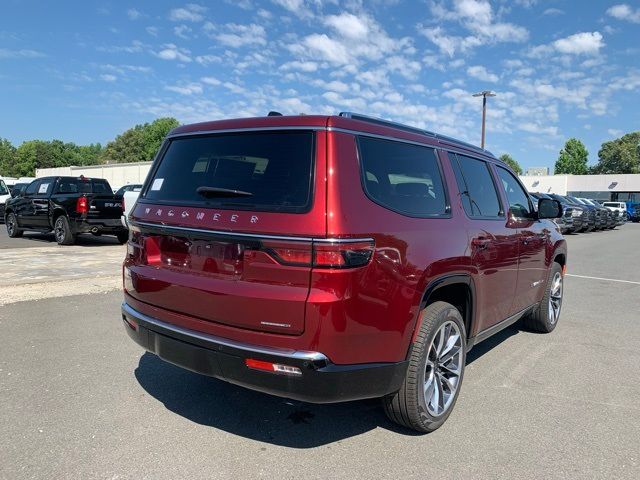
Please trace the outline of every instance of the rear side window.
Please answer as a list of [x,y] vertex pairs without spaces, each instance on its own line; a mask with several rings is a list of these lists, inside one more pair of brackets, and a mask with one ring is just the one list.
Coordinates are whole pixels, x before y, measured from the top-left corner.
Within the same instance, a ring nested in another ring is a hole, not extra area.
[[283,131],[279,132],[258,132],[179,138],[171,141],[144,195],[147,200],[162,203],[193,205],[201,205],[209,207],[297,213],[308,211],[311,204],[313,161],[313,133],[304,131]]
[[358,139],[364,188],[370,199],[384,207],[411,216],[436,216],[448,213],[448,208],[437,158],[433,148],[387,140],[364,137]]
[[460,193],[464,209],[469,217],[484,218],[492,218],[501,217],[504,215],[501,208],[496,187],[493,180],[486,162],[466,156],[449,153]]

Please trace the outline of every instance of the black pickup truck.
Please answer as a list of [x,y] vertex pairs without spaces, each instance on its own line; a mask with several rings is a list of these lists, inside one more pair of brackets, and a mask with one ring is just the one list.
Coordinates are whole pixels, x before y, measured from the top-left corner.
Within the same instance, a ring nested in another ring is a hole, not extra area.
[[62,245],[74,244],[77,235],[83,233],[91,233],[95,235],[108,234],[115,235],[120,243],[126,243],[129,233],[123,228],[120,218],[122,214],[122,199],[114,195],[107,180],[94,178],[53,176],[35,179],[17,196],[7,201],[4,214],[8,235],[12,237],[20,237],[25,230],[44,232],[53,231],[57,242]]

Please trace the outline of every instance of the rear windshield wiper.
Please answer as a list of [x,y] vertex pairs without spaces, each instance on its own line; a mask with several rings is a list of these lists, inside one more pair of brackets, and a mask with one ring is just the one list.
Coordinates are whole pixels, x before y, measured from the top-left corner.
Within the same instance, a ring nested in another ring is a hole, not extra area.
[[253,196],[253,194],[249,192],[239,190],[229,189],[217,187],[201,186],[196,189],[196,192],[206,198],[221,197],[244,197]]

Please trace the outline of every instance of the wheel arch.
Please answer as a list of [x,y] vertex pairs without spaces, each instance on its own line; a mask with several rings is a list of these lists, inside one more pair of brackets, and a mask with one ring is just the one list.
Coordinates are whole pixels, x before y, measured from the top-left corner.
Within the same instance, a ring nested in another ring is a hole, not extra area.
[[467,337],[467,341],[470,338],[475,319],[475,308],[476,291],[474,281],[470,275],[461,273],[444,275],[431,280],[428,284],[423,295],[411,339],[412,345],[421,326],[421,317],[420,312],[430,304],[436,301],[445,301],[455,306],[460,312],[463,318],[465,325]]

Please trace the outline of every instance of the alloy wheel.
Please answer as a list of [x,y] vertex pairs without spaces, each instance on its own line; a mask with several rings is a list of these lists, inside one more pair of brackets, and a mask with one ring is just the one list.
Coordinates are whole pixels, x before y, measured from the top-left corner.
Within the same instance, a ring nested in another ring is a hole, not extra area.
[[54,232],[56,239],[58,242],[62,242],[64,239],[66,234],[64,224],[61,217],[56,222]]
[[562,276],[560,272],[556,272],[552,280],[550,290],[548,310],[549,320],[549,324],[555,324],[559,317],[562,304],[563,284]]
[[429,348],[428,353],[425,374],[424,391],[425,401],[429,414],[433,416],[439,416],[445,413],[451,405],[455,397],[460,381],[462,370],[463,353],[462,336],[458,325],[452,321],[448,321],[442,324],[434,336]]
[[13,215],[9,215],[6,221],[6,225],[9,236],[13,235],[16,227],[15,220]]

